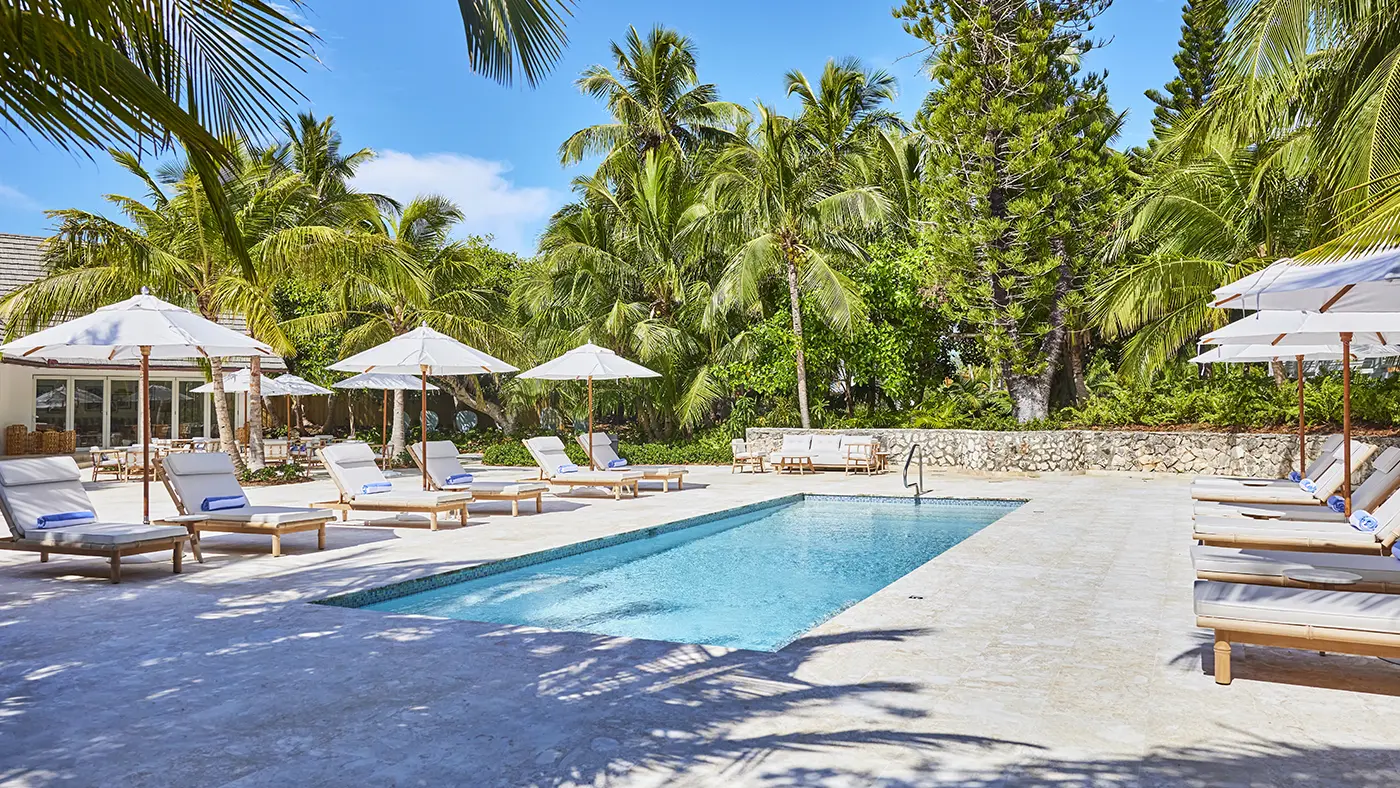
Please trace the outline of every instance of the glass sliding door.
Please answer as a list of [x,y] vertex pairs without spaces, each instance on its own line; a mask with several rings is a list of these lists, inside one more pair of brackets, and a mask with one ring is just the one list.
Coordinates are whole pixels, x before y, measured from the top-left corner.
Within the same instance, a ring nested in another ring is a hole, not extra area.
[[205,421],[206,395],[193,392],[195,388],[203,385],[202,381],[180,381],[178,385],[179,397],[178,406],[179,438],[204,437]]
[[168,380],[152,380],[150,384],[152,439],[168,439],[172,437],[174,424],[174,408],[175,404],[173,382]]
[[81,448],[96,446],[103,447],[107,445],[104,429],[105,380],[74,380],[73,427],[76,433],[76,445]]
[[62,379],[41,379],[35,379],[34,422],[35,431],[55,430],[62,431],[67,429],[68,396],[67,381]]
[[140,414],[140,386],[137,380],[114,380],[110,381],[111,400],[110,407],[109,439],[107,445],[112,447],[127,446],[140,442],[139,420]]

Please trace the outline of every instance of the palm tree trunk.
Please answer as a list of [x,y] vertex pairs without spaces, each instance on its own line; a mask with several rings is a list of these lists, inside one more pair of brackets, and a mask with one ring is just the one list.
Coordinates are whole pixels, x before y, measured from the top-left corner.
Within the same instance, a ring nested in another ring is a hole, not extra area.
[[234,427],[223,385],[223,377],[222,358],[210,358],[211,375],[214,388],[213,396],[216,421],[220,438],[221,448],[231,459],[235,468],[240,474],[247,469],[236,444]]
[[787,266],[787,274],[792,324],[795,346],[795,360],[798,394],[798,401],[802,428],[807,429],[811,427],[805,364],[804,341],[801,313],[798,273],[795,254],[790,252],[785,255]]
[[250,367],[249,389],[247,414],[249,442],[248,451],[248,467],[253,470],[262,469],[265,465],[262,418],[263,404],[261,393],[261,372],[260,357],[252,356]]
[[390,459],[396,458],[405,451],[405,408],[406,396],[404,390],[394,390],[392,434],[390,444],[391,448]]

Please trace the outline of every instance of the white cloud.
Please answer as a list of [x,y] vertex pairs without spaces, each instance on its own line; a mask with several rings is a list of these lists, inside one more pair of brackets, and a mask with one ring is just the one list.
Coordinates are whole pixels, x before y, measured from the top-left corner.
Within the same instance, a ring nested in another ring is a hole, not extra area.
[[33,199],[19,190],[0,182],[0,204],[4,204],[23,209],[38,209],[38,203]]
[[361,166],[353,181],[358,190],[383,194],[405,203],[420,195],[433,194],[445,196],[461,208],[466,217],[458,227],[458,234],[492,235],[498,247],[523,254],[533,253],[540,222],[551,214],[563,200],[551,190],[543,187],[520,187],[505,177],[511,168],[507,163],[451,153],[416,155],[389,150],[380,152],[375,159]]

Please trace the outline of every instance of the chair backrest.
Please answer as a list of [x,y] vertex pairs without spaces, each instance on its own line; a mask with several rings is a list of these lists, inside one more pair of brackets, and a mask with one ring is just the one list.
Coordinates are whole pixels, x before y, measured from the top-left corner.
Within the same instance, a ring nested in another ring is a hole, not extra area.
[[[126,448],[126,462],[140,467],[144,454],[142,444],[132,444]],[[154,460],[157,453],[157,446],[153,443],[150,447],[149,455]]]
[[1372,463],[1372,471],[1365,481],[1353,491],[1353,508],[1372,512],[1390,497],[1400,485],[1400,448],[1390,447],[1380,453]]
[[289,456],[289,444],[284,440],[280,441],[269,441],[264,443],[264,460],[286,460]]
[[1324,472],[1327,466],[1337,458],[1342,447],[1342,436],[1334,433],[1325,440],[1317,456],[1306,467],[1304,474],[1307,478],[1316,479]]
[[748,454],[748,448],[745,440],[741,439],[731,439],[731,450],[734,456],[737,457]]
[[874,439],[861,436],[847,436],[841,444],[847,458],[871,459],[874,455],[876,443]]
[[810,443],[810,451],[814,454],[824,454],[839,455],[842,451],[842,440],[848,436],[840,435],[831,435],[819,434],[811,436]]
[[[427,473],[433,484],[440,488],[446,486],[446,481],[450,476],[466,473],[458,458],[458,450],[455,444],[450,441],[429,441],[427,445]],[[421,444],[415,443],[409,447],[409,451],[420,468],[424,467]]]
[[560,466],[574,463],[566,453],[564,445],[557,436],[540,436],[523,440],[523,442],[542,471],[548,476],[556,475]]
[[26,533],[36,530],[38,518],[46,515],[80,511],[96,511],[80,481],[80,470],[75,460],[69,456],[14,459],[0,461],[0,506],[13,537],[23,538]]
[[357,493],[367,484],[388,482],[378,466],[374,453],[366,443],[344,443],[322,447],[318,451],[329,474],[343,495]]
[[592,457],[595,463],[602,468],[606,468],[612,462],[621,458],[614,449],[611,437],[606,433],[600,433],[583,434],[576,436],[577,441],[587,453],[589,438],[593,443]]
[[204,500],[213,497],[236,496],[245,494],[237,478],[235,468],[229,455],[219,452],[183,453],[172,454],[162,459],[163,479],[166,488],[181,514],[201,513]]
[[784,434],[782,442],[780,452],[807,453],[811,447],[811,436],[803,434]]
[[[1339,454],[1314,481],[1317,486],[1317,492],[1313,495],[1319,500],[1325,500],[1342,486],[1346,468],[1342,458]],[[1353,470],[1361,466],[1375,453],[1376,449],[1374,445],[1362,443],[1358,441],[1351,441],[1351,466]]]

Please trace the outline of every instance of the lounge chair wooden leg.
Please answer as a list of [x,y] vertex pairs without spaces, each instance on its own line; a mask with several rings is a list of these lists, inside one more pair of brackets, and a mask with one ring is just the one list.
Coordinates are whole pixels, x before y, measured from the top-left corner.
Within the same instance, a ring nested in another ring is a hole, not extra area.
[[682,492],[683,488],[683,481],[684,481],[683,477],[677,477],[677,490]]
[[519,499],[512,499],[511,504],[512,513],[512,517],[519,517]]
[[110,582],[114,584],[120,583],[121,574],[120,553],[114,553],[111,558],[110,563]]
[[325,550],[326,538],[325,524],[323,523],[318,530],[318,550]]
[[277,557],[281,556],[281,535],[275,532],[272,536],[272,556]]
[[430,530],[434,531],[438,530],[438,513],[435,511],[430,511],[429,513],[430,526]]
[[41,563],[45,563],[49,561],[49,553],[46,551],[40,551],[40,559]]
[[182,573],[182,569],[184,545],[183,540],[176,544],[173,550],[172,560],[173,564],[173,573],[178,574]]
[[614,487],[615,495],[615,500],[621,500],[622,497],[623,485],[620,484]]
[[1218,631],[1215,634],[1214,652],[1215,664],[1215,680],[1217,684],[1227,685],[1232,682],[1231,666],[1230,662],[1231,654],[1231,645],[1225,634]]
[[542,493],[538,493],[535,497],[536,511],[537,514],[542,512]]
[[190,534],[190,544],[192,552],[198,563],[203,563],[201,540],[199,531],[196,529],[191,529]]

